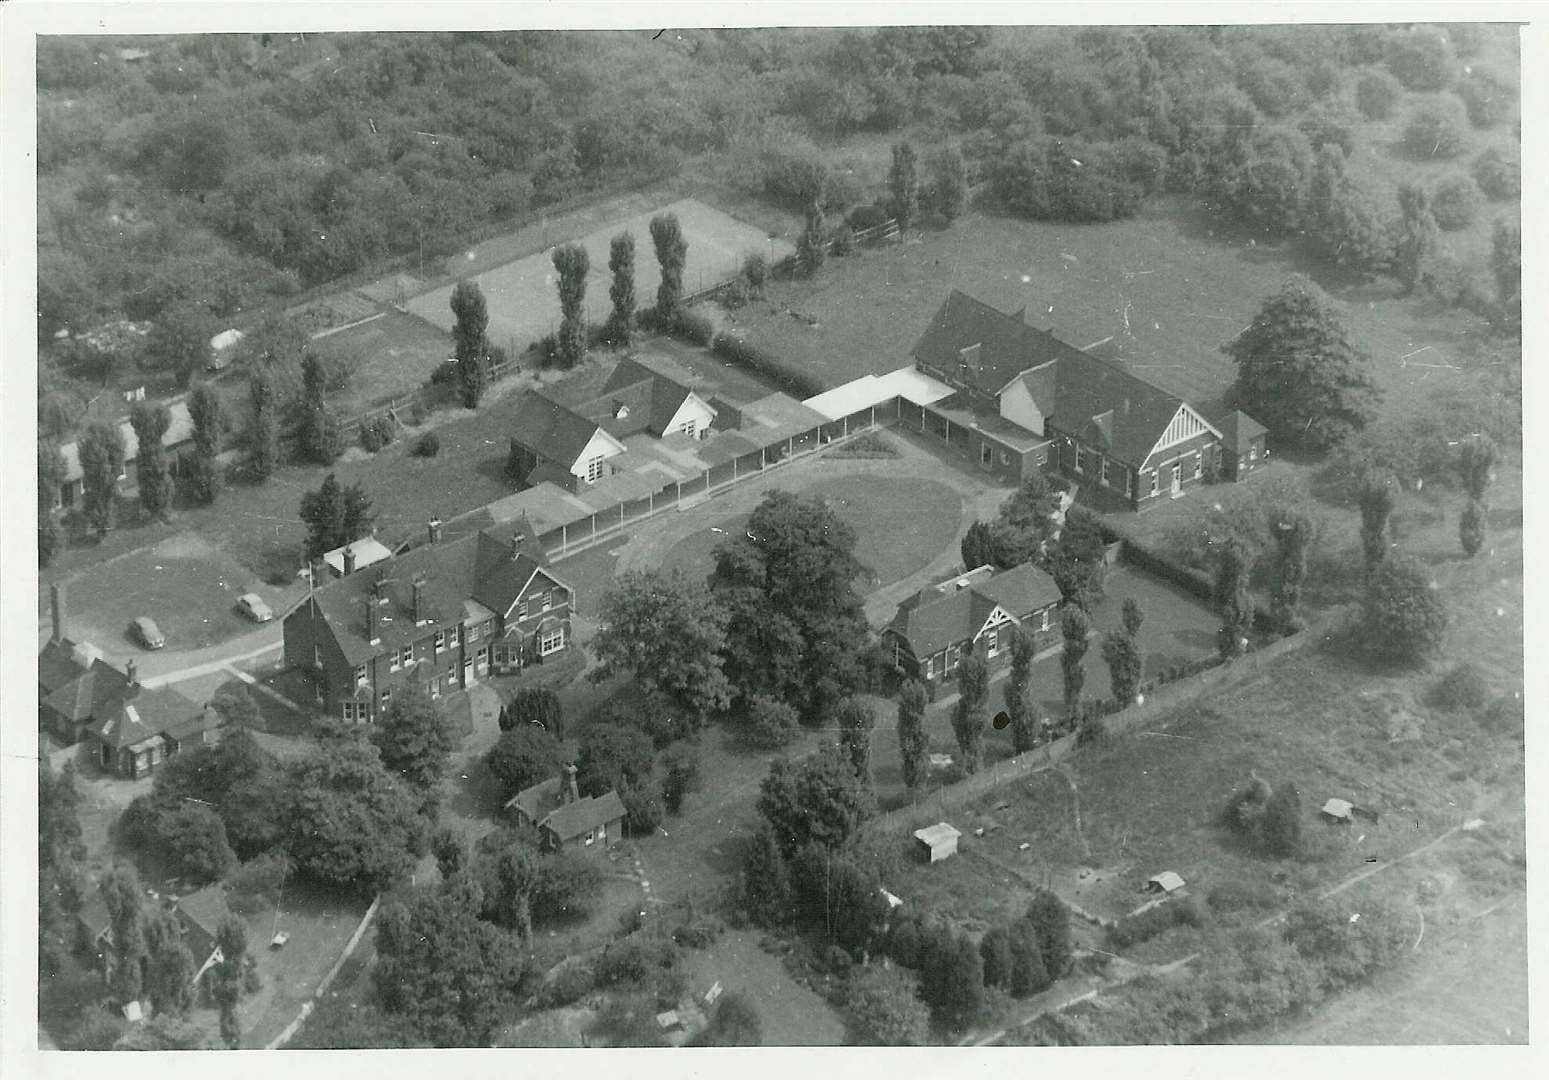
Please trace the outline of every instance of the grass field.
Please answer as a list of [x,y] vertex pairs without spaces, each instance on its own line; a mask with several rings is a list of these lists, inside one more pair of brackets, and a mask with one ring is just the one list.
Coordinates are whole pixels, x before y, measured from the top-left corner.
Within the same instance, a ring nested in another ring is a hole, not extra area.
[[353,417],[373,405],[390,400],[423,385],[441,362],[451,355],[450,333],[420,318],[393,311],[354,327],[312,341],[309,350],[352,371],[348,387],[330,403],[341,417]]
[[843,1044],[847,1033],[843,1021],[825,999],[793,980],[781,961],[760,948],[751,932],[728,931],[707,949],[688,952],[691,992],[701,997],[717,981],[725,992],[740,994],[751,1002],[762,1023],[762,1044],[766,1046],[823,1046]]
[[[757,252],[774,261],[794,252],[788,240],[770,238],[761,230],[691,198],[616,219],[580,237],[553,235],[552,243],[574,240],[586,248],[591,262],[586,306],[589,322],[602,323],[608,314],[609,252],[611,237],[628,230],[636,240],[636,292],[642,307],[653,303],[661,277],[649,234],[649,222],[656,213],[675,213],[687,241],[687,260],[683,275],[684,291],[692,293],[737,276],[744,256]],[[557,329],[560,318],[555,275],[549,251],[518,258],[470,275],[483,291],[489,304],[489,339],[516,354],[534,340]],[[449,284],[412,298],[407,305],[410,312],[449,332],[454,321],[448,304],[454,286]]]

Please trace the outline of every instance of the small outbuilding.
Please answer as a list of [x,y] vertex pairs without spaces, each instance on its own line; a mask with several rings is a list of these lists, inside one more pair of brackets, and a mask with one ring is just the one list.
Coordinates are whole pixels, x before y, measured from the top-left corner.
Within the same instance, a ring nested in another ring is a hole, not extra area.
[[950,768],[954,762],[953,755],[944,753],[931,753],[928,757],[928,762],[931,769],[941,769]]
[[926,862],[933,863],[949,857],[957,852],[958,841],[961,835],[959,830],[947,823],[942,822],[916,831],[912,834],[921,846],[920,850],[926,857]]
[[1340,824],[1352,824],[1354,807],[1349,801],[1338,798],[1329,798],[1320,810],[1326,820]]
[[1185,882],[1178,873],[1167,871],[1150,878],[1146,884],[1143,891],[1154,894],[1171,895],[1184,888]]

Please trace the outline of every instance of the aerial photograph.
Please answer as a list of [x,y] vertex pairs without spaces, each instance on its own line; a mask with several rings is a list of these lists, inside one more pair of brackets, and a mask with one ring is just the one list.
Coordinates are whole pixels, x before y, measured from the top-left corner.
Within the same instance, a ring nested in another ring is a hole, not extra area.
[[37,784],[37,1049],[48,1051],[484,1048],[1330,1046],[1529,1044],[1521,256],[1522,26],[1497,22],[1318,24],[934,25],[40,34],[35,41],[36,207],[37,737],[7,717]]

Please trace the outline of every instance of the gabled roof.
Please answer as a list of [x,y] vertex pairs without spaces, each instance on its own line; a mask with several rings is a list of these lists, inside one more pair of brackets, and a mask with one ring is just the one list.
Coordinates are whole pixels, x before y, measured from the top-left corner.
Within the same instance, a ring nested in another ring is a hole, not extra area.
[[1267,429],[1257,421],[1240,410],[1234,410],[1216,423],[1222,432],[1224,446],[1231,452],[1239,454],[1247,450],[1252,442],[1266,433]]
[[98,659],[76,679],[66,683],[45,698],[41,704],[75,724],[108,714],[125,695],[130,684],[125,673]]
[[232,914],[226,900],[224,885],[217,883],[178,899],[176,909],[180,917],[212,938],[217,936],[222,922]]
[[518,809],[526,817],[535,822],[543,820],[551,811],[560,805],[560,792],[561,782],[559,776],[552,776],[520,791],[505,803],[505,809]]
[[[1043,570],[1031,564],[1025,564],[1012,570],[986,577],[977,577],[975,572],[923,590],[902,602],[888,629],[906,639],[915,658],[922,658],[936,654],[949,645],[972,639],[998,605],[1016,621],[1060,601],[1061,595],[1052,578]],[[968,582],[959,588],[958,581]]]
[[[603,427],[622,438],[624,434],[646,429],[658,437],[663,434],[683,403],[692,392],[690,388],[631,357],[627,357],[618,364],[603,386],[603,394],[592,403],[605,410],[615,425],[622,422],[613,419],[615,400],[627,404],[631,413],[619,432],[605,421]],[[582,409],[586,414],[591,415],[590,409]]]
[[913,358],[953,378],[957,378],[962,350],[978,346],[967,381],[985,393],[995,396],[1022,372],[1056,358],[1069,347],[1026,323],[1020,315],[1008,315],[955,289],[934,316],[930,325],[912,352]]
[[38,679],[40,690],[45,698],[55,691],[79,678],[86,673],[87,667],[79,662],[75,655],[75,646],[71,641],[50,639],[40,652]]
[[1052,407],[1043,407],[1047,418],[1062,430],[1093,442],[1118,460],[1137,467],[1143,463],[1183,404],[1183,400],[1108,362],[1077,352],[1075,356],[1056,364],[1055,391]]
[[374,537],[367,536],[325,553],[321,560],[337,574],[343,575],[345,553],[349,552],[354,558],[355,573],[391,557],[392,553],[389,548]]
[[523,445],[545,459],[560,463],[569,468],[577,462],[599,427],[598,423],[535,392],[527,392],[521,398],[512,421],[513,436]]
[[95,715],[86,732],[105,745],[117,749],[133,746],[163,734],[176,734],[203,727],[205,708],[173,690],[164,688],[149,689],[136,685],[131,687],[107,709]]
[[622,818],[626,811],[616,791],[611,790],[601,796],[584,798],[564,804],[540,821],[540,827],[553,832],[562,842],[573,839],[601,825]]

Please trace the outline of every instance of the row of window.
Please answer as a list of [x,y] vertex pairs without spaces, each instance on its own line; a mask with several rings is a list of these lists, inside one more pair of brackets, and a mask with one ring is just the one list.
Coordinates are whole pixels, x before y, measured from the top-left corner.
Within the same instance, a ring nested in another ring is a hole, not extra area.
[[[943,652],[927,658],[925,664],[927,678],[939,674],[951,674],[961,661],[966,651],[961,643],[949,645]],[[986,635],[986,657],[993,658],[999,654],[1001,645],[1000,635],[1002,627],[997,627]],[[1045,608],[1040,613],[1040,619],[1036,629],[1043,632],[1050,631],[1050,609]]]

